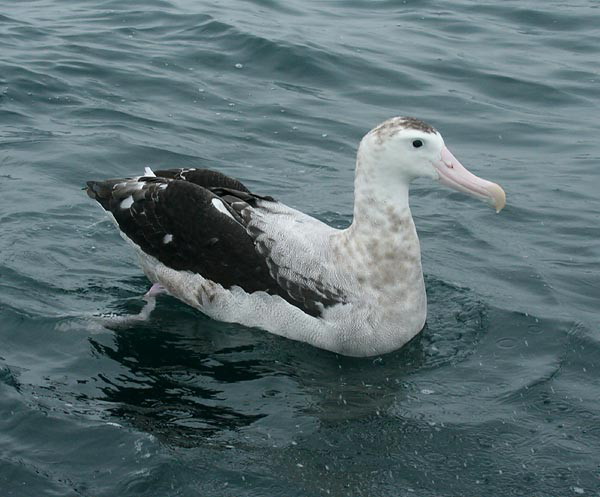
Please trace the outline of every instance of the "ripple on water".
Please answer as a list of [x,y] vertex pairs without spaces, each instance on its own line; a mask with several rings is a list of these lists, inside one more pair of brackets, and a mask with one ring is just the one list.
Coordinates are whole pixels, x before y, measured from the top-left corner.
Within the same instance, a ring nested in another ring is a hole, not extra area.
[[[597,3],[380,1],[314,2],[262,0],[207,2],[144,0],[88,2],[12,2],[9,15],[0,13],[0,205],[2,233],[0,240],[0,487],[6,495],[216,495],[515,496],[594,495],[600,481],[597,464],[600,437],[597,254],[597,70],[599,10]],[[430,308],[427,328],[401,351],[370,359],[344,358],[256,330],[214,322],[170,298],[160,299],[150,322],[110,331],[88,315],[139,312],[147,283],[110,224],[93,225],[101,216],[80,190],[86,179],[130,175],[148,165],[217,168],[337,226],[346,226],[351,214],[353,161],[356,143],[370,126],[394,114],[417,115],[438,127],[455,150],[508,190],[509,206],[495,218],[477,203],[424,182],[411,195],[424,247]]]
[[428,315],[426,327],[407,348],[407,352],[413,351],[413,345],[422,355],[422,361],[418,365],[422,367],[436,367],[449,362],[458,362],[471,355],[476,348],[480,337],[485,331],[487,325],[486,321],[487,307],[477,296],[467,289],[458,287],[432,277],[427,277],[426,282],[428,297]]

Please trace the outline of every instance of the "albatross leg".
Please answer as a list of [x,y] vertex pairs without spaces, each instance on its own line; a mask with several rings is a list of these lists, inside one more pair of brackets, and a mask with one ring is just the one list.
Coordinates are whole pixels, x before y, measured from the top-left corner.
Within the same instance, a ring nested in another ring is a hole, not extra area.
[[154,283],[152,286],[144,296],[144,299],[147,300],[146,297],[155,297],[162,294],[167,293],[167,291],[162,285],[158,283]]
[[162,285],[155,283],[142,297],[146,303],[138,314],[122,315],[115,315],[103,316],[99,319],[103,325],[109,328],[113,328],[115,327],[122,328],[142,322],[148,321],[152,312],[156,306],[156,296],[167,293],[167,290]]

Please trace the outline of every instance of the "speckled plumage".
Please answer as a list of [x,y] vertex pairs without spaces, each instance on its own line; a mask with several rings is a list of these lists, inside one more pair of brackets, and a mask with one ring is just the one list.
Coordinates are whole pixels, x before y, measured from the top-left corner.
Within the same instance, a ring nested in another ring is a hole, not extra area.
[[[213,171],[194,169],[165,170],[135,178],[88,183],[88,194],[114,216],[123,236],[138,252],[143,270],[153,283],[162,285],[169,293],[216,319],[264,329],[273,333],[346,355],[371,356],[395,350],[413,338],[424,326],[427,306],[419,243],[408,200],[409,184],[416,177],[440,178],[439,168],[462,167],[446,150],[441,136],[430,126],[414,118],[392,118],[371,131],[361,140],[356,163],[354,217],[351,226],[344,230],[337,230],[270,197],[253,194],[240,182]],[[486,182],[494,187],[493,193],[498,203],[501,189],[496,185]],[[444,177],[452,178],[451,173],[444,171]]]

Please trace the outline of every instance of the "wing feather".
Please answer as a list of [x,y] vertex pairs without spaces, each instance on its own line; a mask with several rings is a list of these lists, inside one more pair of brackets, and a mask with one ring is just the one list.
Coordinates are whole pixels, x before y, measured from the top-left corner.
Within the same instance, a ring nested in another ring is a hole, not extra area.
[[332,259],[331,240],[337,230],[312,217],[274,201],[259,200],[254,207],[244,209],[241,213],[246,225],[247,232],[253,239],[258,253],[264,256],[271,275],[290,296],[310,307],[321,308],[348,302],[348,295],[350,286],[349,275],[344,274]]
[[[114,216],[122,232],[143,250],[173,269],[192,271],[227,288],[238,285],[248,292],[261,291],[279,295],[312,315],[318,315],[327,307],[347,302],[353,284],[332,260],[330,240],[337,231],[324,223],[275,201],[272,197],[253,194],[239,181],[217,172],[203,169],[169,169],[154,171],[155,176],[88,182],[88,194]],[[212,199],[219,199],[232,216],[216,209]]]

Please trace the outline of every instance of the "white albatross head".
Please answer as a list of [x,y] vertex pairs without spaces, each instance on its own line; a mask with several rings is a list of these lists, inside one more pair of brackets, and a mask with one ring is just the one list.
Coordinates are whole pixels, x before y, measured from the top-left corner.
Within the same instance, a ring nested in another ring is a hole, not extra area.
[[409,117],[394,117],[384,122],[372,130],[362,139],[359,149],[359,160],[369,157],[367,162],[377,166],[369,168],[368,174],[373,176],[372,180],[375,184],[379,183],[377,189],[386,188],[401,181],[407,184],[416,178],[423,177],[435,179],[452,188],[488,202],[499,212],[505,206],[506,198],[505,193],[501,187],[495,183],[480,178],[469,172],[453,155],[447,148],[441,135],[432,127],[417,119]]

